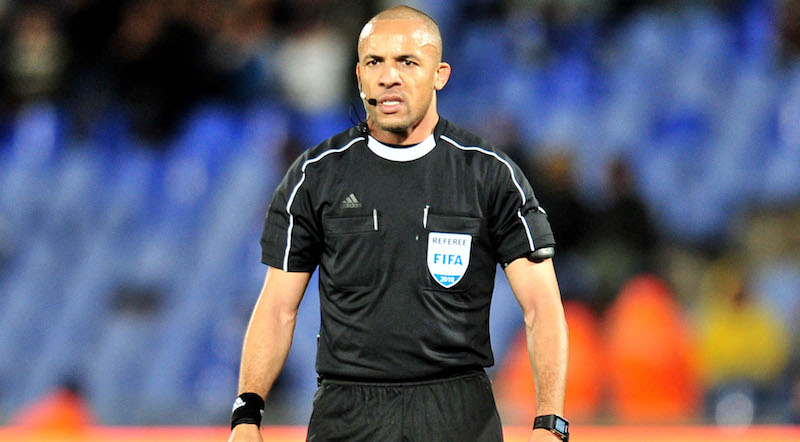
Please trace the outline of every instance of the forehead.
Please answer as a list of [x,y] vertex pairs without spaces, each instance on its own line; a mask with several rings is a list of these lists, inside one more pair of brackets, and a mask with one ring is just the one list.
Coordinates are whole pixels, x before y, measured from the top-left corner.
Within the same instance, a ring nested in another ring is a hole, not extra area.
[[420,20],[412,19],[388,19],[386,20],[377,20],[369,23],[363,28],[359,38],[358,46],[359,58],[368,54],[377,55],[389,55],[396,53],[427,55],[434,55],[437,50],[436,39]]

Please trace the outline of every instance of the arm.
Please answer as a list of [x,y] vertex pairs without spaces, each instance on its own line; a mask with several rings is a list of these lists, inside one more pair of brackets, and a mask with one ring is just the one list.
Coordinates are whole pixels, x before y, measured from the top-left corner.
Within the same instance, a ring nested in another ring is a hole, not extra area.
[[[265,399],[273,383],[282,369],[288,355],[296,322],[297,311],[311,275],[305,272],[289,272],[269,267],[261,293],[253,311],[244,340],[238,390],[239,394],[247,392],[257,393]],[[240,424],[235,427],[231,435],[230,441],[261,440],[257,425],[252,424]]]
[[[526,328],[527,347],[535,379],[538,415],[554,414],[563,415],[566,385],[568,350],[568,331],[557,282],[551,258],[539,263],[534,263],[525,258],[519,258],[510,263],[505,270],[510,285],[523,311]],[[543,429],[533,431],[529,441],[555,441],[559,440],[556,436]]]

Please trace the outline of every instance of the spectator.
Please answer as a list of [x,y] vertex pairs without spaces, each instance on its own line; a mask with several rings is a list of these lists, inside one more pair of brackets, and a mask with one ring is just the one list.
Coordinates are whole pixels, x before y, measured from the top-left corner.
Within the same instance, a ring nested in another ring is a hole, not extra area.
[[348,52],[348,46],[338,33],[327,24],[321,23],[310,23],[308,28],[299,30],[291,35],[284,44],[279,56],[282,63],[280,80],[287,98],[297,109],[311,114],[332,108],[345,101],[346,83],[352,74],[353,61],[340,55]]
[[35,100],[51,100],[61,84],[66,63],[66,43],[58,26],[57,20],[52,11],[42,6],[34,5],[27,5],[18,10],[12,24],[8,42],[6,59],[3,64],[11,97],[18,105]]
[[610,201],[606,207],[600,209],[592,218],[591,224],[587,226],[589,230],[589,257],[597,276],[597,289],[595,303],[601,310],[610,303],[626,281],[636,274],[653,270],[652,257],[657,241],[657,236],[647,206],[637,193],[632,168],[624,158],[617,158],[608,164],[608,181]]
[[576,182],[577,174],[574,164],[574,158],[569,150],[561,149],[546,154],[535,160],[534,172],[525,172],[534,179],[537,186],[537,196],[553,223],[554,235],[558,240],[558,259],[553,261],[558,274],[564,276],[560,282],[563,299],[588,301],[594,303],[593,274],[590,264],[584,257],[587,247],[587,234],[594,223],[590,217],[590,210],[579,196]]
[[559,221],[553,225],[554,236],[558,239],[559,255],[575,253],[585,242],[589,210],[578,195],[576,183],[576,173],[574,165],[574,158],[568,150],[563,149],[545,155],[539,159],[536,172],[530,175],[538,178],[537,196],[551,219]]
[[73,380],[66,380],[48,394],[19,411],[11,420],[11,424],[27,427],[38,430],[53,431],[68,435],[82,430],[92,423],[93,419],[87,403],[83,397],[82,388]]
[[[605,370],[605,352],[602,346],[600,322],[597,316],[583,304],[573,301],[564,303],[565,316],[569,325],[569,370],[567,378],[565,413],[569,415],[572,422],[586,422],[598,418],[604,387],[608,382]],[[499,410],[502,414],[503,422],[513,425],[524,425],[532,421],[537,414],[535,402],[529,399],[535,396],[535,386],[530,367],[524,330],[522,330],[514,340],[496,374],[494,382]]]
[[122,7],[124,0],[69,0],[64,2],[62,12],[66,40],[69,46],[69,58],[65,73],[65,82],[61,96],[69,106],[76,135],[83,137],[92,133],[101,123],[103,118],[114,106],[114,81],[109,63],[109,42],[119,26],[122,16]]
[[791,59],[794,59],[800,56],[800,0],[784,0],[780,2],[778,19],[777,20],[779,37],[782,51],[784,56]]
[[[718,261],[712,268],[709,278],[716,281],[709,282],[707,301],[701,311],[701,352],[706,380],[709,390],[707,405],[709,413],[717,422],[744,424],[756,419],[775,393],[772,388],[782,375],[788,360],[789,343],[787,333],[782,321],[763,306],[750,290],[739,266],[729,264],[728,261]],[[753,413],[749,418],[727,416],[725,404],[730,401],[731,395],[744,396],[753,403]]]
[[277,52],[278,44],[272,25],[273,7],[270,2],[257,1],[244,4],[239,4],[226,7],[220,12],[221,17],[219,31],[212,37],[209,56],[211,65],[222,78],[223,95],[238,100],[246,100],[269,94],[276,96],[279,92],[277,82]]
[[[129,3],[114,42],[114,61],[119,81],[118,92],[130,107],[135,127],[144,135],[160,139],[171,133],[183,112],[200,97],[207,93],[212,79],[208,78],[209,71],[204,64],[206,50],[206,42],[196,28],[186,21],[185,11],[178,6],[155,0]],[[192,6],[182,3],[187,8]]]
[[608,312],[607,321],[607,351],[611,409],[622,422],[674,422],[688,419],[699,410],[700,382],[696,358],[696,350],[684,313],[676,303],[672,294],[661,280],[653,276],[637,276],[626,284]]

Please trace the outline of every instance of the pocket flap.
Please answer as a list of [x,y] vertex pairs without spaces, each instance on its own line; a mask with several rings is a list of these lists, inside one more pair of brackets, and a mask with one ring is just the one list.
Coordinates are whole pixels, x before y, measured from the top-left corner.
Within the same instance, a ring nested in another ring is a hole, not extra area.
[[[331,235],[352,233],[371,232],[377,231],[376,226],[376,218],[371,215],[369,216],[361,216],[326,218],[323,222],[325,233]],[[376,217],[379,221],[380,216]]]
[[432,231],[440,232],[461,233],[478,234],[480,230],[480,226],[481,222],[480,218],[475,217],[451,215],[429,214],[427,220],[427,230]]

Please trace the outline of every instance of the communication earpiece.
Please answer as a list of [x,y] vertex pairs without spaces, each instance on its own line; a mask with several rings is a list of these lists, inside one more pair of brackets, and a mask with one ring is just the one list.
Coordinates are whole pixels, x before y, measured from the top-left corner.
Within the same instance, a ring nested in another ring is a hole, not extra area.
[[369,104],[373,106],[377,106],[377,100],[373,98],[367,99],[367,98],[366,94],[362,91],[361,84],[359,81],[358,85],[359,91],[359,95],[361,99],[365,101]]

